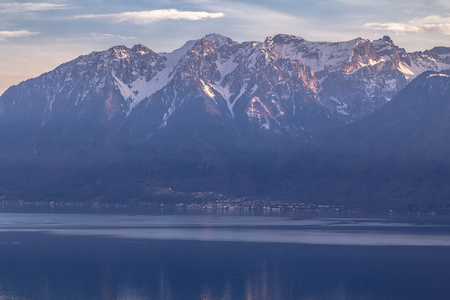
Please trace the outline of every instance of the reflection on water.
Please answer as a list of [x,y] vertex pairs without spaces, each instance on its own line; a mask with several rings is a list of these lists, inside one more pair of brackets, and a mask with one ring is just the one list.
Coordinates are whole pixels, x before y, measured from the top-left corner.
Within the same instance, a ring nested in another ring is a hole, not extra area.
[[2,213],[0,220],[0,232],[42,232],[61,235],[86,235],[133,239],[184,240],[282,243],[336,245],[397,246],[450,246],[450,222],[441,222],[434,223],[427,219],[396,222],[391,219],[337,218],[301,219],[277,217],[198,215],[154,216],[144,215],[137,216],[115,215],[69,214],[26,214]]
[[446,299],[450,293],[450,251],[449,242],[450,230],[447,222],[419,221],[397,222],[390,219],[306,219],[222,216],[152,216],[22,214],[0,214],[0,300],[15,299],[239,299]]

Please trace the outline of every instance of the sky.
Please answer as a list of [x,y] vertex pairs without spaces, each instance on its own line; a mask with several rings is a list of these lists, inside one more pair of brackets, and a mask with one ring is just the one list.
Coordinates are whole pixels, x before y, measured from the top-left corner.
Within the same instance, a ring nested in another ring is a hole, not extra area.
[[168,0],[79,0],[21,1],[0,0],[0,95],[10,86],[49,71],[61,64],[93,51],[103,51],[115,45],[124,45],[131,47],[136,44],[142,44],[157,52],[170,52],[182,46],[186,41],[201,38],[210,33],[218,33],[239,42],[248,41],[263,41],[267,37],[281,33],[295,35],[310,41],[325,41],[334,42],[351,40],[358,37],[374,40],[386,35],[390,36],[396,44],[409,52],[430,49],[436,46],[450,46],[450,1],[446,0],[243,0],[222,1],[216,0],[192,0],[188,1]]

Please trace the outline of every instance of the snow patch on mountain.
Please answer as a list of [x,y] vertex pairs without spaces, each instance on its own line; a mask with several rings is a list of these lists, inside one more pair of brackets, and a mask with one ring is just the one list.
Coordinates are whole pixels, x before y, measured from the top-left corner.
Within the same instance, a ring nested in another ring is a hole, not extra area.
[[217,103],[215,99],[215,95],[207,84],[205,84],[205,83],[201,78],[200,81],[203,86],[203,90],[207,96],[209,96],[211,98]]
[[234,94],[231,93],[229,87],[230,86],[222,86],[218,84],[214,85],[212,85],[215,90],[219,93],[226,102],[228,108],[232,116],[233,119],[234,117],[234,113],[233,108],[236,102],[236,98],[232,103],[231,98]]
[[429,74],[428,77],[428,78],[433,77],[437,77],[435,76],[440,77],[450,77],[450,75],[442,73],[431,73],[433,74]]
[[[168,85],[174,77],[174,70],[180,61],[186,54],[195,45],[196,41],[188,41],[184,46],[170,53],[164,53],[158,54],[165,59],[164,60],[165,68],[164,68],[158,72],[149,80],[142,76],[137,78],[137,79],[129,84],[127,84],[120,80],[117,75],[113,71],[112,75],[119,90],[124,99],[129,103],[129,108],[126,114],[128,116],[135,107],[142,101],[150,97]],[[125,52],[115,50],[115,54],[120,58],[126,58]],[[211,95],[210,90],[208,95]],[[147,52],[143,53],[147,55]]]
[[119,89],[121,94],[125,100],[129,103],[129,109],[126,116],[128,116],[135,107],[143,100],[150,97],[157,92],[163,88],[169,83],[171,79],[170,74],[170,69],[166,68],[158,73],[149,82],[144,78],[139,78],[130,84],[126,84],[121,81],[114,73],[112,75]]
[[236,62],[232,61],[232,59],[221,61],[220,56],[219,54],[219,59],[216,63],[217,70],[218,70],[221,76],[221,80],[222,80],[228,75],[237,69],[236,68],[240,65]]
[[347,116],[350,114],[348,110],[347,111],[348,106],[349,105],[340,101],[334,97],[333,98],[331,95],[330,100],[336,103],[336,110],[339,114]]
[[248,108],[246,113],[250,121],[256,119],[262,128],[269,130],[270,128],[270,123],[268,118],[271,114],[270,115],[270,111],[268,108],[259,97],[255,96],[251,100]]
[[405,78],[409,80],[413,79],[418,71],[414,72],[409,66],[402,62],[399,65],[398,70],[402,73],[404,74]]
[[175,98],[172,100],[171,105],[166,113],[164,114],[162,123],[161,124],[159,127],[160,128],[162,128],[166,126],[169,119],[176,109],[176,96],[175,94]]
[[172,70],[178,63],[182,57],[186,55],[193,47],[198,41],[199,40],[191,40],[187,42],[182,46],[182,47],[170,53],[160,53],[160,55],[164,57],[166,61],[165,60],[165,64],[167,68]]

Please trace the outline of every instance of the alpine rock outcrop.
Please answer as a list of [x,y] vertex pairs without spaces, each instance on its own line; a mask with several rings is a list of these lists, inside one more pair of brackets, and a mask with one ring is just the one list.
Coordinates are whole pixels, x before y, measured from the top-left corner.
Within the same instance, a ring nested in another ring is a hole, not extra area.
[[405,49],[397,47],[390,38],[386,36],[372,42],[366,39],[359,38],[346,42],[333,43],[327,42],[310,42],[296,36],[278,35],[267,40],[270,44],[287,58],[299,60],[312,68],[327,95],[325,101],[336,110],[342,120],[346,122],[351,122],[370,114],[383,105],[402,89],[413,79],[424,71],[438,71],[450,69],[450,48],[438,47],[422,52],[407,53]]

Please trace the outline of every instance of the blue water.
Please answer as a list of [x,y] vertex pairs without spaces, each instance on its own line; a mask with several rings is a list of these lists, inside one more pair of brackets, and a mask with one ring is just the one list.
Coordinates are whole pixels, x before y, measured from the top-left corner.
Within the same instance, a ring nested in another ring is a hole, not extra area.
[[0,299],[280,299],[448,299],[450,294],[450,222],[444,218],[342,218],[312,218],[210,215],[155,215],[0,213]]

